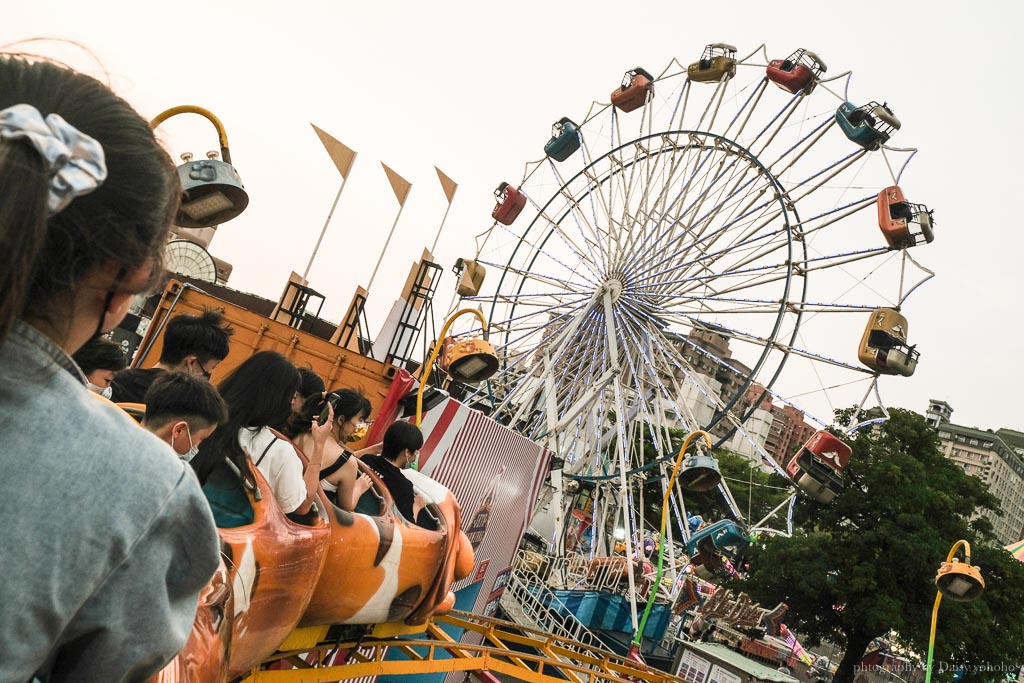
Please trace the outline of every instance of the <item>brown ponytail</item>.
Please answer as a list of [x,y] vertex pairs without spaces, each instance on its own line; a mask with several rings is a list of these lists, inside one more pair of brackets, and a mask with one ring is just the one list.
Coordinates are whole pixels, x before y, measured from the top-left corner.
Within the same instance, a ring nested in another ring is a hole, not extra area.
[[31,274],[35,269],[36,261],[44,245],[47,226],[47,206],[48,180],[42,159],[31,145],[24,141],[0,141],[0,343],[5,339],[12,322],[24,309]]
[[167,153],[158,145],[146,120],[99,81],[56,64],[0,54],[0,111],[16,104],[32,104],[44,117],[55,112],[80,131],[98,141],[104,150],[108,176],[99,188],[75,199],[58,213],[46,220],[47,177],[41,160],[25,142],[0,140],[0,344],[4,341],[15,318],[40,318],[59,325],[69,314],[54,309],[58,296],[71,291],[83,278],[104,264],[117,263],[131,271],[153,260],[156,276],[161,272],[163,249],[180,193],[176,171]]

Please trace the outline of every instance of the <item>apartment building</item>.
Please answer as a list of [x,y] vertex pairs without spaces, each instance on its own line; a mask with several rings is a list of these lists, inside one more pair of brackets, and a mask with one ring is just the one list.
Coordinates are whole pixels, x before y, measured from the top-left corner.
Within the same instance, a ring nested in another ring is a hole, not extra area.
[[[1024,433],[1004,428],[996,431],[978,429],[939,421],[936,427],[945,456],[956,462],[968,473],[981,479],[999,500],[1004,513],[1001,517],[989,512],[985,515],[992,523],[999,542],[1004,545],[1016,542],[1024,538]],[[930,410],[929,414],[937,414],[938,410]],[[953,410],[943,410],[948,416]]]

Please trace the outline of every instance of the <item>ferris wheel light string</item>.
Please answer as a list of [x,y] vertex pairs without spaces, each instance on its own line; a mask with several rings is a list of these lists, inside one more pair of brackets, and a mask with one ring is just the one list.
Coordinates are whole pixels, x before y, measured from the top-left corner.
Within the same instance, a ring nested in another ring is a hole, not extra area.
[[[720,324],[715,324],[716,332],[726,331],[730,338],[757,344],[768,344],[780,351],[797,355],[814,360],[819,360],[840,367],[871,375],[870,371],[821,354],[817,354],[804,349],[743,332]],[[703,321],[681,312],[680,316],[698,325],[704,325]]]
[[[678,338],[683,342],[704,355],[714,360],[717,366],[735,374],[741,378],[745,378],[746,374],[740,372],[735,368],[713,354],[684,338]],[[813,413],[807,411],[800,406],[776,393],[772,391],[772,395],[777,397],[784,402],[800,410],[811,417],[811,419],[823,425],[826,424],[816,418]],[[852,384],[863,380],[857,380],[849,383]],[[836,385],[840,387],[845,385]]]
[[[715,256],[727,254],[730,249],[724,248],[717,252],[705,252],[689,261],[679,263],[676,259],[694,247],[698,247],[706,241],[712,241],[728,230],[730,226],[725,226],[703,236],[689,244],[679,255],[668,255],[657,260],[651,261],[648,268],[637,271],[638,275],[650,274],[655,268],[662,267],[662,270],[657,271],[653,276],[693,265],[705,266],[704,261],[714,261]],[[773,232],[765,233],[751,238],[749,242],[741,242],[739,246],[753,246],[756,242],[765,240],[781,234],[785,234],[785,230],[778,230]],[[666,244],[662,253],[671,254],[667,249],[690,237],[687,231],[682,231],[679,235]],[[639,278],[639,282],[645,282],[651,278],[648,277]]]
[[[551,229],[547,234],[548,238],[551,234],[557,234],[568,246],[581,255],[579,248],[570,242],[568,237],[562,229],[560,224],[549,217],[543,208],[539,206],[525,190],[522,190],[523,195],[526,196],[529,202],[537,211],[537,216],[527,229],[521,234],[517,234],[507,227],[504,229],[511,235],[522,243],[527,244],[535,255],[544,253],[543,244],[536,244],[527,239],[527,235],[533,227],[538,217],[547,222]],[[597,263],[592,263],[593,266],[597,267]],[[595,269],[591,270],[597,274]]]
[[[759,243],[787,233],[784,229],[774,231],[760,234],[747,240],[714,252],[705,252],[689,261],[674,263],[659,271],[655,274],[671,272],[696,266],[707,267],[707,262],[713,263],[716,259],[738,249],[742,251],[746,248],[757,248]],[[655,267],[665,265],[669,259],[663,259],[652,263],[650,268],[639,273],[649,273]],[[765,256],[773,251],[784,247],[785,243],[775,244],[773,249],[763,252]],[[639,283],[648,282],[651,278],[646,277],[635,280]],[[777,267],[785,264],[773,264],[761,267]],[[654,284],[666,284],[663,282]]]
[[[774,160],[769,163],[765,163],[765,167],[771,172],[775,165],[784,159],[793,152],[813,139],[815,139],[807,145],[809,149],[834,122],[832,117],[821,120],[823,121],[801,137],[789,147],[778,154]],[[789,164],[778,173],[780,174],[785,173],[804,154],[802,153],[791,159]],[[761,152],[766,151],[762,148]]]
[[[585,217],[581,212],[573,210],[577,204],[575,198],[570,194],[566,194],[565,189],[567,185],[557,168],[554,167],[554,161],[551,160],[552,169],[557,179],[561,189],[559,191],[565,198],[569,205],[569,209],[567,213],[572,216],[576,224],[577,228],[582,230],[580,223],[581,217],[595,243],[599,243],[600,239],[595,228],[586,221]],[[600,259],[594,257],[592,251],[588,249],[593,262],[598,271],[603,269],[607,269],[607,261],[603,258],[605,254],[599,254]],[[538,207],[538,212],[552,225],[561,230],[560,223],[553,221],[543,210]],[[579,251],[579,247],[573,245],[574,250]],[[563,234],[563,239],[568,240],[568,237]]]
[[[587,268],[594,277],[591,279],[577,269],[571,267],[553,254],[551,250],[545,250],[543,244],[535,244],[527,240],[524,233],[523,239],[524,243],[528,244],[533,251],[523,257],[528,259],[532,265],[536,263],[537,258],[541,256],[556,263],[571,272],[581,277],[586,281],[593,286],[598,286],[601,274],[597,268],[596,264],[591,262],[582,254],[575,252],[581,259],[581,264],[585,263],[590,266]],[[545,241],[553,234],[563,235],[559,225],[558,229],[549,231]],[[532,277],[527,270],[523,272],[523,277]]]
[[[706,241],[713,241],[730,229],[734,223],[738,223],[744,217],[740,217],[733,221],[721,227],[707,235],[703,235],[688,246],[687,250]],[[677,237],[668,242],[665,246],[668,247],[689,237],[688,231],[682,231]],[[762,210],[777,200],[772,199],[766,202],[759,207],[754,207]],[[678,221],[678,219],[671,224],[672,228]],[[658,264],[662,263],[670,259],[664,259]]]

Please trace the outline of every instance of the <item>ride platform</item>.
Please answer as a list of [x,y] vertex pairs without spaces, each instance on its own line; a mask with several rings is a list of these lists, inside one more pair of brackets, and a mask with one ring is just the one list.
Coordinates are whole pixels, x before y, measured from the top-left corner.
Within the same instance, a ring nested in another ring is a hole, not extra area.
[[[359,679],[372,676],[463,672],[474,673],[483,681],[496,681],[495,675],[535,683],[575,683],[630,680],[657,683],[682,682],[679,678],[614,653],[503,620],[460,612],[454,612],[429,622],[423,638],[403,636],[343,642],[321,640],[312,645],[294,640],[295,650],[281,650],[263,663],[259,670],[242,679],[244,683],[315,683]],[[477,634],[479,644],[460,643],[453,639],[443,626],[465,633]],[[296,668],[286,670],[264,670],[276,662],[285,662]],[[386,657],[390,650],[401,653],[402,659]]]

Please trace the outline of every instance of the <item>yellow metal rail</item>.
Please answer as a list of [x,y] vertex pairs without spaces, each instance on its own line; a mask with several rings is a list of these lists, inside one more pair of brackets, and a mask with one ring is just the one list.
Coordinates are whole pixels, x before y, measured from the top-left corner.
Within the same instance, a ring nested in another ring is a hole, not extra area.
[[[532,683],[593,683],[629,680],[656,683],[681,683],[681,679],[604,650],[505,621],[461,612],[454,612],[429,624],[424,638],[395,637],[337,644],[322,642],[302,651],[282,651],[265,661],[263,667],[284,660],[297,668],[289,670],[256,670],[243,680],[247,683],[324,683],[372,676],[455,672],[490,672]],[[478,634],[482,644],[467,644],[454,641],[442,628],[442,624]],[[344,665],[323,665],[324,661],[332,651],[348,652],[348,659]],[[398,650],[405,659],[384,659],[390,649]],[[311,653],[314,664],[306,662]]]

